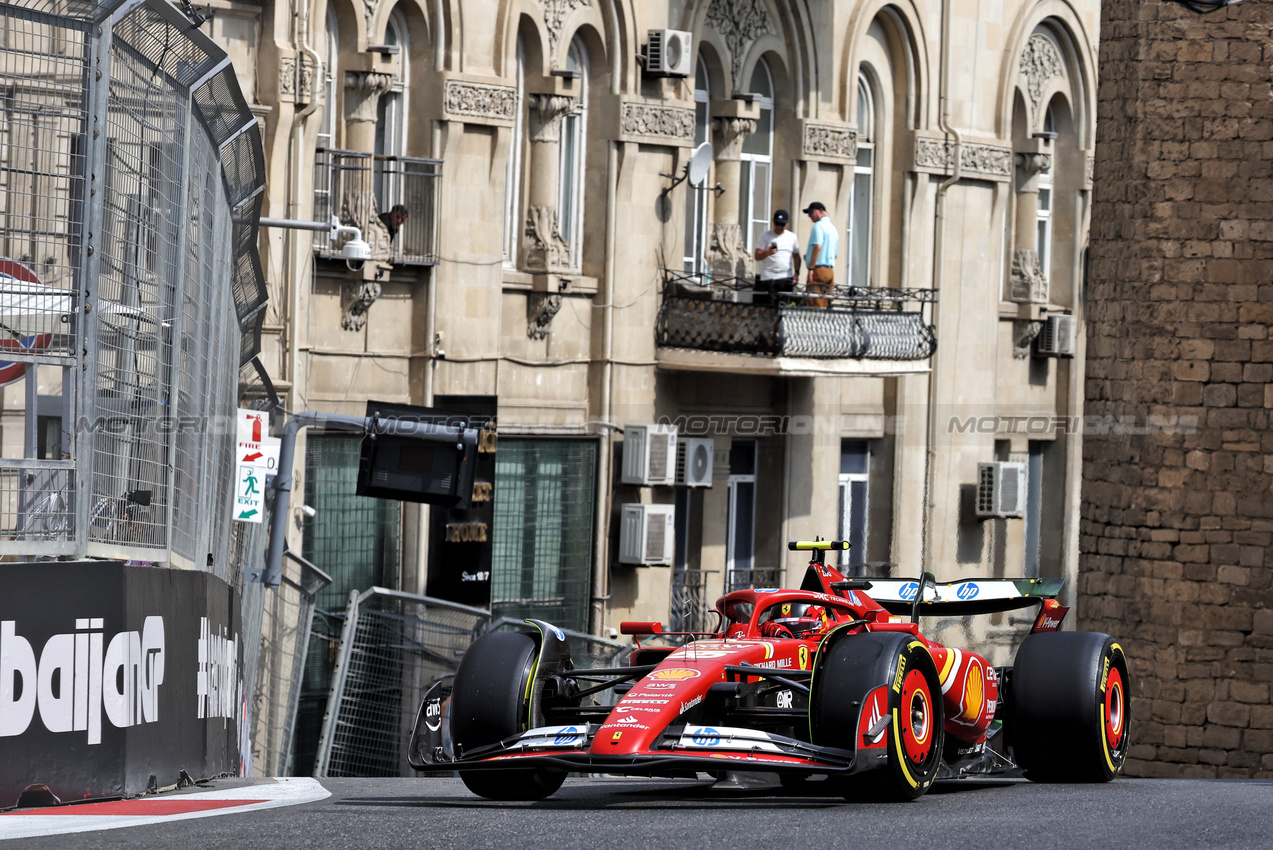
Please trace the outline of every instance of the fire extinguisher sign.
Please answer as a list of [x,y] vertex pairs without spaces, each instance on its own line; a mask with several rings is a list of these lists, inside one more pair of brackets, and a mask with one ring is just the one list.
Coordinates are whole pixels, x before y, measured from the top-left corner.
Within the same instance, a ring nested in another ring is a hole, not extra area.
[[279,457],[279,439],[269,437],[269,416],[267,412],[240,408],[237,412],[236,435],[236,493],[234,509],[234,520],[260,524],[264,508],[264,479],[267,474],[272,474],[277,468]]

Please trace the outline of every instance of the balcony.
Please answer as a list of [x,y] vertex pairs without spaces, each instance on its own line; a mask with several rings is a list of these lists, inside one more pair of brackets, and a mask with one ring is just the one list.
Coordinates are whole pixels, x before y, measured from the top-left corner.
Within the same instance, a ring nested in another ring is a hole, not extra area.
[[[428,266],[438,264],[437,220],[442,161],[398,156],[383,156],[362,152],[320,148],[316,152],[314,177],[315,195],[315,221],[327,221],[335,214],[342,224],[362,228],[364,240],[371,246],[373,259],[394,264]],[[380,224],[379,216],[401,203],[408,209],[408,217],[392,240]],[[326,233],[318,232],[313,239],[314,252],[321,258],[341,259],[341,243],[331,241]]]
[[927,371],[937,342],[929,318],[936,295],[935,290],[838,287],[828,296],[805,293],[803,285],[772,303],[768,292],[755,289],[750,279],[717,279],[665,270],[662,301],[656,323],[657,360],[664,369],[803,376],[830,375],[892,375]]

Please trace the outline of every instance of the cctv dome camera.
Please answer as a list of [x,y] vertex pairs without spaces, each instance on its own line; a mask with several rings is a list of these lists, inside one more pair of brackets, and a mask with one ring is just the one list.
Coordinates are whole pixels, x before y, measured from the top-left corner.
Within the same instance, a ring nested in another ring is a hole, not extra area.
[[364,241],[356,237],[343,244],[342,255],[346,262],[347,267],[352,271],[360,271],[365,261],[371,258],[370,246]]

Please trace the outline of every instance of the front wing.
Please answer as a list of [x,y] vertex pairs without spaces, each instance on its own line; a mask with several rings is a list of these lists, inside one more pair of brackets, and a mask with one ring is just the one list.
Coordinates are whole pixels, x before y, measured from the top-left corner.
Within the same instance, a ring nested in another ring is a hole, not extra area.
[[492,770],[539,767],[576,772],[594,772],[633,775],[658,775],[678,772],[736,770],[752,770],[782,773],[844,775],[881,766],[886,757],[883,751],[865,753],[860,757],[852,751],[814,745],[776,734],[735,727],[687,725],[669,728],[660,738],[656,748],[637,753],[612,755],[593,753],[588,750],[597,731],[593,724],[536,728],[483,749],[452,755],[443,747],[411,746],[409,760],[416,770],[460,769],[465,770]]

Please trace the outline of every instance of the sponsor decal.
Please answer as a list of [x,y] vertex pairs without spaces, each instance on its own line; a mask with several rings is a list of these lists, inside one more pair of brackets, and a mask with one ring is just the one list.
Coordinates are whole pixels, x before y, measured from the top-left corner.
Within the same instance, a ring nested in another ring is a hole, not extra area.
[[620,702],[625,708],[630,705],[663,705],[669,703],[671,699],[636,698],[626,697]]
[[969,666],[965,679],[961,718],[967,721],[975,721],[981,714],[984,704],[984,682],[981,664],[974,660]]
[[210,628],[208,617],[201,617],[197,651],[198,661],[196,687],[198,718],[236,718],[240,684],[238,672],[239,636],[230,639],[224,626],[214,630]]
[[555,637],[560,641],[565,641],[565,636],[561,629],[553,625],[549,625],[549,628]]
[[627,717],[618,719],[611,721],[611,723],[618,724],[636,724],[639,722],[637,718],[633,716],[629,716]]
[[428,729],[433,732],[437,732],[441,728],[442,708],[440,698],[434,698],[427,703],[425,711],[425,722]]
[[789,709],[793,707],[793,694],[791,690],[784,689],[778,692],[776,696],[776,707],[783,708]]
[[124,728],[158,721],[159,691],[165,675],[165,634],[163,617],[151,616],[145,618],[142,630],[121,632],[107,640],[103,630],[103,618],[76,618],[74,632],[50,636],[38,654],[30,641],[18,633],[16,620],[0,621],[0,737],[23,735],[37,715],[48,732],[85,732],[88,745],[101,743],[102,713],[114,727]]
[[622,735],[622,730],[614,732],[612,736],[612,743],[616,742],[620,740]]
[[569,746],[578,742],[581,736],[581,734],[575,726],[570,726],[558,731],[553,740],[554,746]]
[[711,747],[718,746],[721,740],[718,731],[710,727],[700,727],[695,729],[691,737],[691,741],[697,746]]
[[799,669],[804,670],[808,669],[809,657],[809,646],[800,645],[798,652],[798,657]]
[[754,666],[758,668],[772,669],[783,668],[792,668],[792,659],[787,658],[758,662]]
[[848,595],[848,599],[851,605],[855,607],[862,607],[862,604],[857,595],[855,591],[849,591]]
[[906,665],[906,658],[903,656],[899,657],[893,685],[894,692],[899,693],[901,692],[902,681]]
[[972,582],[966,582],[956,587],[956,596],[961,600],[970,600],[976,597],[979,592],[979,586]]
[[649,681],[641,683],[641,687],[645,689],[675,689],[679,687],[679,683],[669,682],[654,682]]
[[703,701],[703,695],[700,694],[692,699],[681,703],[681,708],[679,713],[683,713]]
[[792,607],[791,603],[783,603],[781,606],[781,616],[785,618],[791,616]]
[[902,600],[909,601],[914,600],[919,590],[919,586],[917,582],[911,581],[901,587],[899,591],[899,595]]
[[1040,622],[1036,630],[1039,631],[1054,631],[1060,627],[1061,619],[1045,614],[1040,618]]
[[702,658],[706,659],[726,657],[734,653],[723,650],[708,650],[698,649],[691,646],[681,648],[667,657],[671,659],[688,659],[692,660]]
[[682,681],[698,677],[702,674],[698,670],[683,668],[667,668],[653,671],[649,677],[652,680],[665,681]]
[[1108,656],[1106,656],[1103,661],[1103,666],[1101,678],[1101,684],[1100,689],[1103,694],[1106,691],[1109,677],[1110,664],[1110,660]]
[[663,709],[640,706],[631,706],[625,704],[624,709],[629,712],[646,713],[651,713],[658,714],[662,713]]

